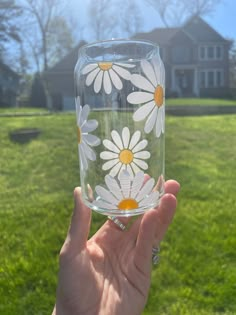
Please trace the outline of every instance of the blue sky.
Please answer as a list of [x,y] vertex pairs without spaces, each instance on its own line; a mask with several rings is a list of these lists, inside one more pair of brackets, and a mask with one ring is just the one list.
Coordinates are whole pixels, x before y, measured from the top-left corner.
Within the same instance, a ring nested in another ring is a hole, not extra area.
[[[216,6],[216,9],[214,13],[213,13],[209,16],[204,18],[210,25],[222,35],[227,38],[233,39],[236,40],[236,0],[222,0],[222,3]],[[155,18],[157,15],[152,8],[145,5],[146,9],[146,13],[145,14],[147,17],[145,21],[145,31],[148,30],[152,29],[156,27],[155,22]]]
[[[204,18],[213,28],[226,38],[236,40],[236,0],[221,0],[221,4],[217,5],[215,11],[211,15]],[[135,0],[140,4],[142,15],[143,23],[141,31],[149,31],[157,27],[160,27],[160,22],[157,14],[152,7],[148,5],[146,1],[142,0]],[[87,0],[72,0],[72,4],[73,10],[77,11],[79,15],[78,18],[81,22],[81,25],[86,25],[87,23],[86,19],[87,11],[87,4],[90,2]],[[88,32],[87,34],[84,30],[83,35],[84,39],[89,41],[94,40]],[[123,1],[127,1],[125,0],[120,0],[121,6]],[[96,0],[93,0],[95,5],[96,5]]]

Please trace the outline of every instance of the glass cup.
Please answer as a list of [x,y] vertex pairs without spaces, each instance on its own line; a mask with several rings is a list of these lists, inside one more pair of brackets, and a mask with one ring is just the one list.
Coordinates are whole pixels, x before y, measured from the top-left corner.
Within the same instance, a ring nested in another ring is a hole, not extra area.
[[78,134],[78,146],[80,166],[80,176],[83,202],[89,207],[102,214],[116,216],[129,216],[141,214],[158,205],[161,197],[164,193],[164,172],[165,92],[165,73],[163,64],[159,55],[159,49],[157,45],[148,41],[130,40],[108,40],[85,45],[80,49],[77,63],[75,67],[76,107]]

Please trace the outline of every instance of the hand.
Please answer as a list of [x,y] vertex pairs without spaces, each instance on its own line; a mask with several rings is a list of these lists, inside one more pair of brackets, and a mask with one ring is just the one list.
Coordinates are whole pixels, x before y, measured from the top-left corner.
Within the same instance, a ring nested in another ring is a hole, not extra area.
[[[60,254],[60,267],[56,303],[53,314],[60,315],[140,315],[144,308],[150,287],[152,264],[152,247],[159,244],[173,218],[176,206],[176,195],[179,189],[179,185],[176,181],[170,180],[165,183],[165,194],[162,198],[159,207],[153,209],[138,217],[127,230],[123,231],[110,220],[107,220],[94,236],[87,240],[90,228],[91,210],[82,203],[80,188],[76,188],[74,192],[75,202],[75,207],[67,237]],[[122,218],[119,220],[126,224],[130,219]]]

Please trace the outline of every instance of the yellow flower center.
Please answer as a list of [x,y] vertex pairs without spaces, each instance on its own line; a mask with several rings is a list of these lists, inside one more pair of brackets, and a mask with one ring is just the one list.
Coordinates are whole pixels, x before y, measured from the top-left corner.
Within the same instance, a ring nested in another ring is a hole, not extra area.
[[78,126],[77,130],[78,142],[80,144],[82,139],[81,130]]
[[99,68],[103,71],[107,71],[112,68],[112,63],[110,62],[102,62],[98,63]]
[[136,209],[138,208],[138,204],[136,200],[127,198],[128,199],[124,199],[119,203],[118,208],[121,210],[131,210]]
[[155,90],[154,95],[154,100],[157,106],[160,107],[163,105],[164,92],[162,86],[158,85]]
[[133,160],[133,155],[132,151],[128,150],[129,149],[125,149],[121,151],[119,155],[120,162],[122,162],[124,164],[130,164]]

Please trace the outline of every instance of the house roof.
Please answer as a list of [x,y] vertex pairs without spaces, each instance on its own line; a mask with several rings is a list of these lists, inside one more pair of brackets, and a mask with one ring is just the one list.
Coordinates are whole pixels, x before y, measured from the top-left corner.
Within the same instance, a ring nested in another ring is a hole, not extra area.
[[149,32],[145,33],[138,33],[132,38],[149,40],[161,45],[165,45],[173,39],[179,32],[183,32],[189,36],[193,41],[198,42],[220,42],[224,41],[225,43],[229,42],[199,16],[194,16],[187,21],[182,27],[168,28],[156,28]]
[[179,28],[157,28],[149,32],[138,33],[132,38],[137,39],[143,39],[151,41],[161,45],[165,44],[169,43],[168,42],[177,31],[179,31]]
[[72,51],[67,55],[63,58],[51,68],[47,71],[47,74],[60,73],[70,72],[70,73],[74,71],[74,68],[78,58],[78,49],[87,43],[84,41],[80,41],[78,45],[72,49]]
[[200,17],[199,16],[195,16],[191,18],[181,27],[193,38],[198,42],[216,42],[223,41],[227,42],[227,40],[221,35],[204,20]]

